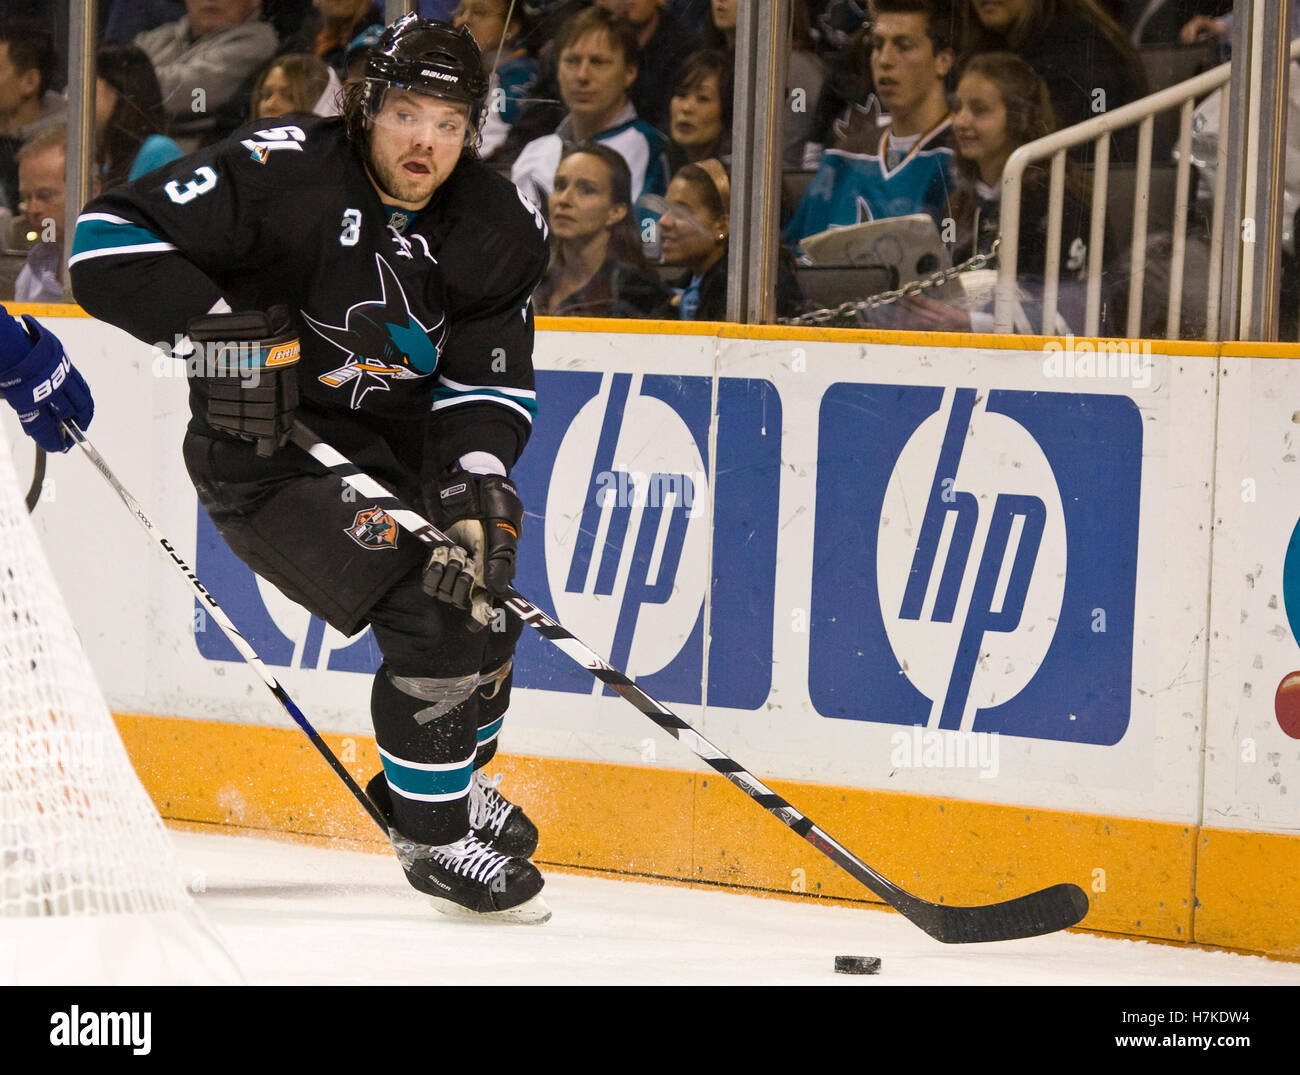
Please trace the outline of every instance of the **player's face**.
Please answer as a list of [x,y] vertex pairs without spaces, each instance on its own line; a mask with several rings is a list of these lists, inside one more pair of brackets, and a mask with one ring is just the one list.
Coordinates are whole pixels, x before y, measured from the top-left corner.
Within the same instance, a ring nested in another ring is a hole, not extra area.
[[1024,12],[1029,0],[972,0],[972,5],[980,22],[985,28],[999,32],[1006,32]]
[[602,160],[594,155],[585,153],[572,153],[562,160],[555,175],[553,188],[548,200],[548,209],[552,234],[559,239],[569,241],[583,241],[608,230],[626,215],[626,206],[614,204],[608,169]]
[[663,262],[669,265],[679,265],[699,271],[716,261],[725,245],[727,222],[713,217],[692,183],[679,177],[672,180],[664,197],[669,206],[658,222]]
[[436,190],[456,166],[464,144],[468,127],[467,108],[464,104],[390,88],[370,125],[370,147],[369,162],[373,180],[387,202],[412,210],[423,208]]
[[597,131],[624,106],[628,90],[636,77],[637,69],[625,62],[623,55],[603,32],[593,32],[574,41],[562,52],[559,62],[558,79],[561,96],[567,108],[585,126],[596,126]]
[[918,13],[890,14],[879,15],[872,31],[870,61],[877,95],[885,111],[893,115],[906,115],[915,110],[928,99],[951,66],[951,54],[946,50],[936,56],[931,39],[926,34],[926,15]]
[[498,48],[501,44],[505,27],[505,18],[508,7],[508,0],[461,0],[453,16],[453,25],[458,28],[464,25],[468,28],[480,50],[484,52]]
[[723,32],[736,29],[737,17],[737,0],[712,0],[711,7],[711,13],[714,26]]
[[281,67],[276,66],[270,69],[263,80],[259,95],[256,118],[263,119],[277,118],[289,112],[298,110],[298,106],[294,99],[289,81]]
[[693,147],[709,148],[713,145],[722,132],[722,108],[717,75],[710,74],[702,77],[689,87],[684,87],[672,96],[670,103],[670,133],[673,141],[689,151]]
[[1003,165],[1014,148],[1007,126],[1007,115],[1002,96],[993,82],[979,74],[969,73],[961,79],[956,92],[956,110],[953,121],[953,130],[958,150],[962,157],[979,165],[982,174],[987,177],[1000,174]]
[[32,229],[45,235],[52,219],[56,239],[62,239],[66,192],[65,179],[66,157],[64,147],[56,146],[23,160],[19,165],[19,188],[20,208]]

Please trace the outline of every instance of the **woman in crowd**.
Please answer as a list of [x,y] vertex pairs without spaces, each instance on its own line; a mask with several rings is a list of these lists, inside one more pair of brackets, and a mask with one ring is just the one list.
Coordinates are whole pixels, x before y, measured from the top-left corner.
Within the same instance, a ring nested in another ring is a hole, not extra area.
[[535,311],[541,315],[606,317],[647,317],[667,302],[670,294],[655,272],[646,267],[631,200],[632,176],[621,154],[597,142],[584,142],[570,148],[561,157],[548,203],[550,225],[551,259],[546,275],[532,298]]
[[[956,91],[953,129],[958,151],[957,182],[950,209],[958,230],[953,262],[960,263],[976,253],[989,253],[1000,231],[1001,175],[1012,151],[1055,130],[1054,110],[1045,83],[1025,60],[1007,52],[974,56],[964,69]],[[1044,327],[1038,304],[1046,271],[1049,170],[1041,165],[1026,170],[1021,203],[1016,282],[1027,300],[1017,312],[1016,331],[1052,333],[1083,331],[1090,214],[1083,186],[1068,165],[1060,245],[1058,322]],[[919,295],[902,300],[905,327],[938,331],[994,331],[992,303],[978,303],[976,310],[957,306]],[[1120,324],[1114,309],[1103,312],[1104,323]]]
[[129,181],[184,155],[181,148],[165,134],[166,118],[160,86],[151,62],[145,53],[134,45],[108,43],[98,50],[95,114],[96,136],[96,153],[102,190]]
[[479,148],[480,157],[487,159],[503,144],[522,107],[533,91],[538,76],[538,65],[522,44],[531,31],[531,21],[522,3],[505,0],[460,0],[452,20],[455,27],[467,26],[482,54],[484,73],[489,76],[488,107],[484,119]]
[[[1139,57],[1119,26],[1094,0],[961,0],[963,16],[961,31],[963,60],[982,52],[1010,52],[1023,57],[1046,82],[1059,128],[1069,127],[1133,101],[1146,94],[1146,79]],[[1136,128],[1129,128],[1112,140],[1112,160],[1132,162],[1136,155]],[[1075,156],[1081,163],[1091,159],[1091,148],[1081,148]]]
[[[726,320],[729,221],[730,217],[730,180],[725,166],[714,158],[683,166],[674,176],[664,198],[665,205],[658,224],[663,264],[683,269],[672,299],[661,308],[657,316],[670,319],[693,320]],[[794,316],[803,301],[787,259],[779,261],[776,302],[778,317]]]
[[249,113],[251,118],[272,119],[292,112],[313,113],[324,116],[339,114],[339,104],[337,97],[342,85],[333,68],[315,55],[304,53],[280,55],[272,60],[257,78],[250,96]]
[[674,172],[686,164],[715,157],[729,164],[731,127],[733,107],[732,66],[727,54],[718,50],[705,50],[693,54],[685,60],[676,75],[669,107],[670,122],[668,156],[670,168]]

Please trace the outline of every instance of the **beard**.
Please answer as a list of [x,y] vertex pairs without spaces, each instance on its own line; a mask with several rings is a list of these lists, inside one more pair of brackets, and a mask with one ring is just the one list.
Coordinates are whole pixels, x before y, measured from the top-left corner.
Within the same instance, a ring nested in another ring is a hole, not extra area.
[[368,163],[372,178],[383,193],[396,201],[413,204],[427,201],[441,183],[434,162],[425,162],[429,168],[429,172],[418,177],[410,175],[395,161],[372,154]]

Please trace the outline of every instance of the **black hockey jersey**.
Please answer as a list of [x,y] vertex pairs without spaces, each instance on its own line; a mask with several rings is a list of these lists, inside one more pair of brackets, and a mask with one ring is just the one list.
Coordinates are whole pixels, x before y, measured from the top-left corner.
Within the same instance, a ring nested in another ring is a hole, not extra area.
[[[424,464],[441,468],[469,451],[489,451],[510,467],[523,449],[535,410],[531,295],[547,264],[546,227],[541,215],[509,182],[478,161],[463,158],[423,210],[411,215],[382,205],[339,119],[292,115],[249,124],[225,140],[94,199],[80,216],[69,261],[76,298],[92,315],[169,351],[185,334],[188,322],[224,299],[233,310],[263,310],[280,303],[297,312],[301,327],[300,412],[319,433],[345,450],[377,434],[393,442],[402,458],[419,457],[426,439],[434,458]],[[191,430],[206,433],[201,380],[191,379]]]

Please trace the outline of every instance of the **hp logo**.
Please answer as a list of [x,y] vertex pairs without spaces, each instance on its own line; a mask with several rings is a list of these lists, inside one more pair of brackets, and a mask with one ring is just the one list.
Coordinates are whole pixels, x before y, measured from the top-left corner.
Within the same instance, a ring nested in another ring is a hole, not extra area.
[[821,415],[809,687],[814,706],[823,716],[1097,743],[1116,743],[1127,727],[1131,673],[1142,429],[1137,407],[1127,397],[865,385],[835,385],[825,395]]
[[[717,385],[716,479],[710,476],[708,431],[715,387],[711,378],[609,373],[541,372],[537,395],[544,401],[527,451],[514,472],[526,505],[544,507],[544,519],[528,518],[516,585],[608,659],[667,702],[699,702],[704,695],[703,639],[706,597],[711,601],[709,703],[754,709],[766,699],[770,677],[779,463],[780,406],[773,386],[763,380],[723,379]],[[587,694],[602,688],[560,655],[526,634],[520,645],[514,681],[520,686]]]

